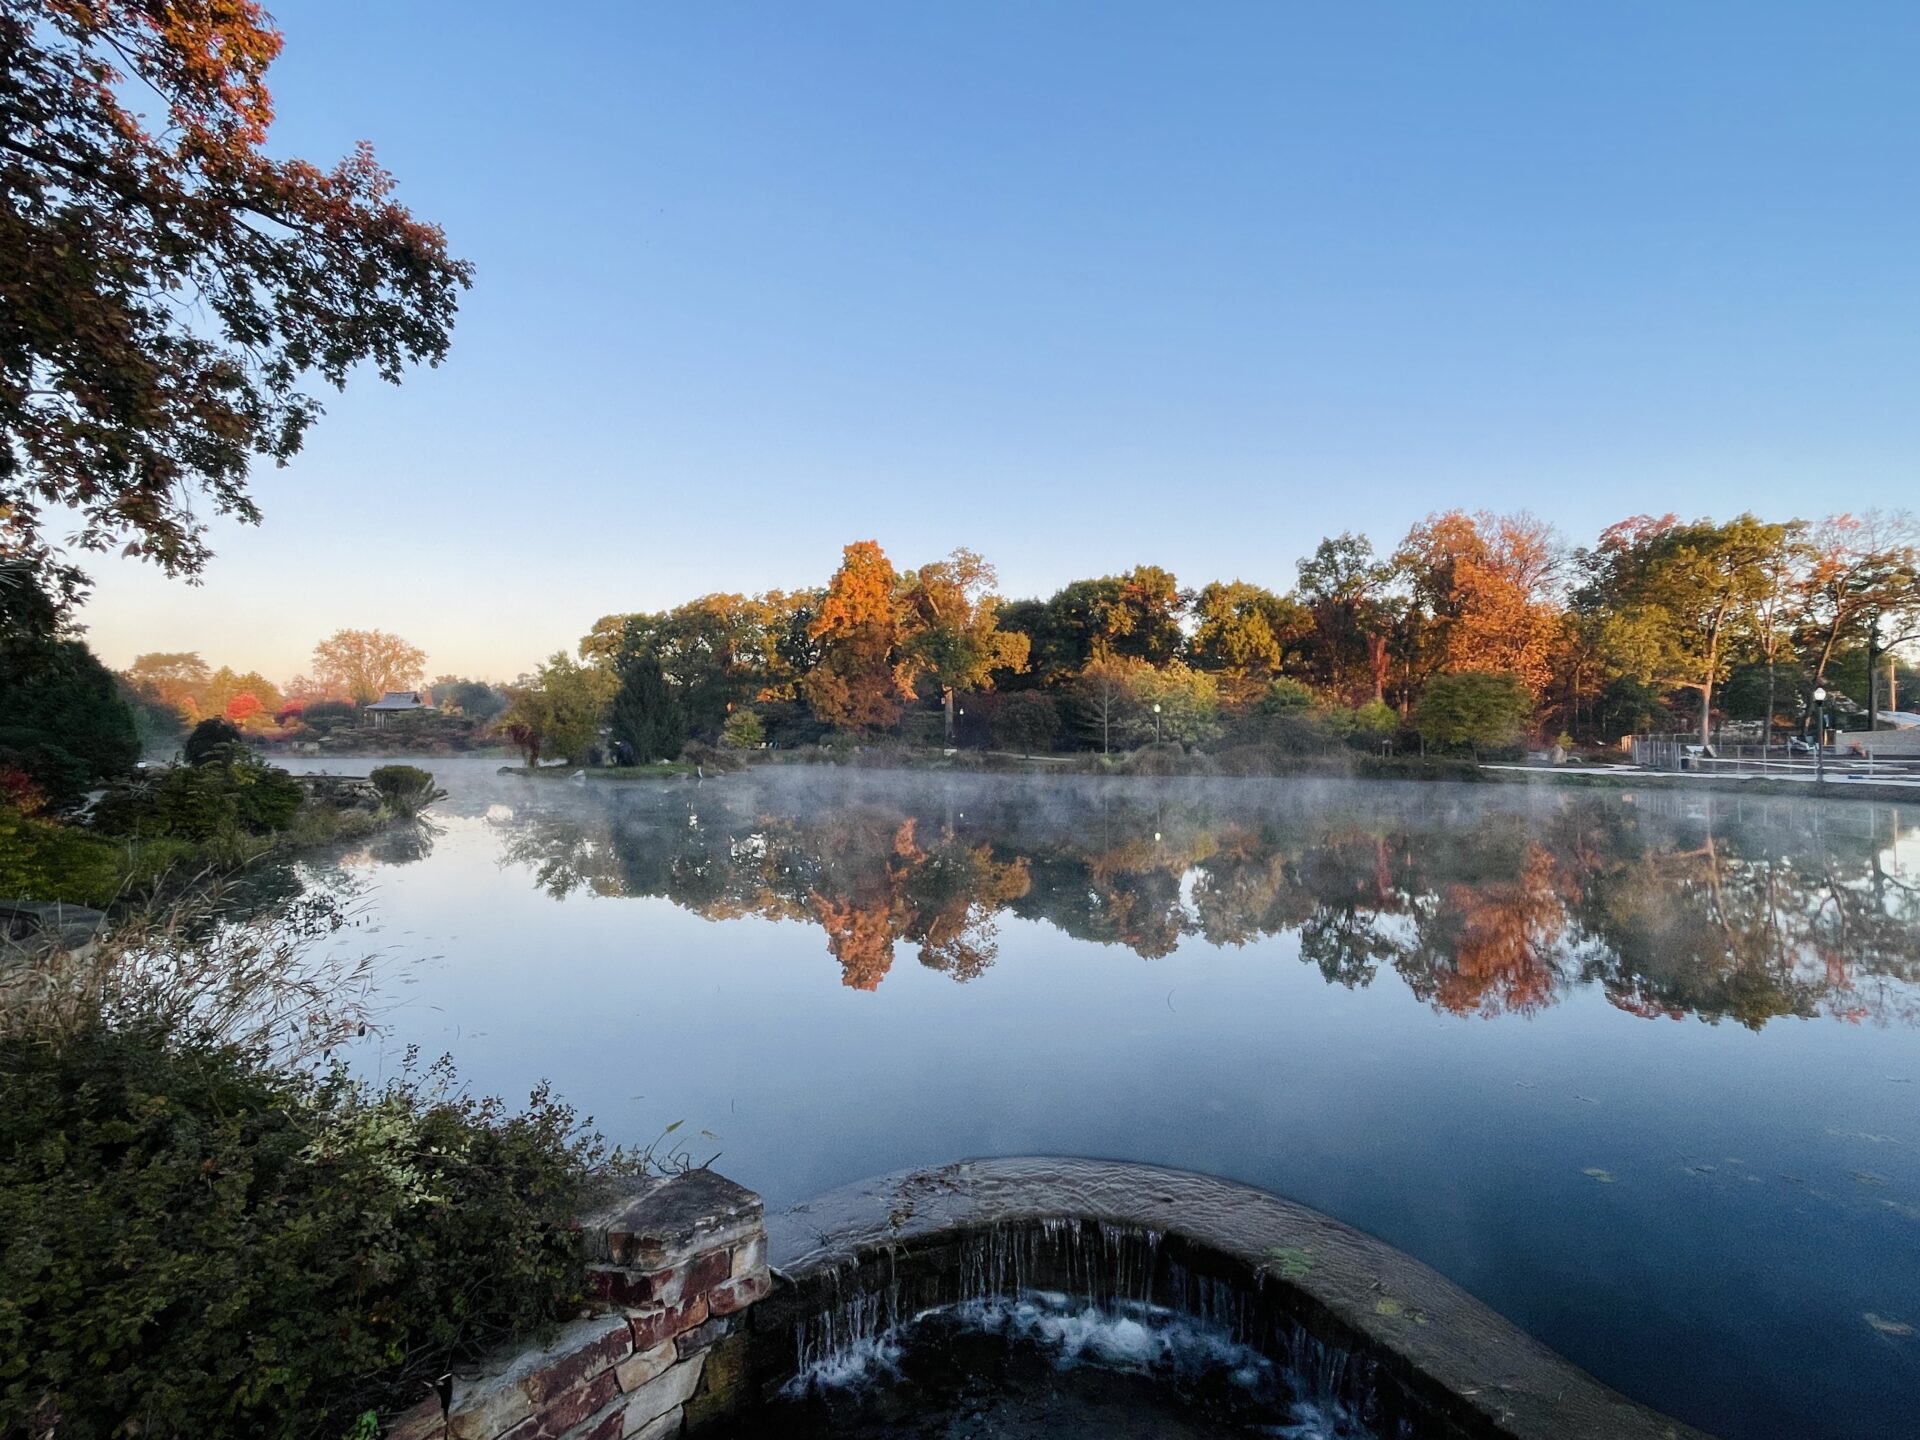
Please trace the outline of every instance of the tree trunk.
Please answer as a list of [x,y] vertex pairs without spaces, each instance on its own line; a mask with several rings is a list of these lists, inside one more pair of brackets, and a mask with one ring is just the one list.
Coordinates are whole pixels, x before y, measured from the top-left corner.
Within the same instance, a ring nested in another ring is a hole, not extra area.
[[1877,730],[1879,726],[1879,713],[1876,701],[1879,615],[1871,615],[1866,630],[1866,670],[1868,682],[1868,693],[1869,731]]
[[955,695],[952,686],[943,686],[943,701],[945,720],[945,734],[947,747],[952,748],[955,743]]
[[1776,662],[1774,652],[1768,651],[1768,673],[1767,704],[1763,732],[1763,761],[1767,756],[1770,742],[1776,702]]

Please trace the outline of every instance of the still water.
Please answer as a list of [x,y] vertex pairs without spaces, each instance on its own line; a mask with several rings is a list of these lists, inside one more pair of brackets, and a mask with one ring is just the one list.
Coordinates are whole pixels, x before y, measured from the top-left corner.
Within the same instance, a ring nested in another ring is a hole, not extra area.
[[614,1140],[646,1142],[675,1120],[695,1153],[780,1205],[873,1173],[976,1155],[1054,1152],[1157,1162],[1226,1176],[1294,1197],[1408,1250],[1609,1383],[1730,1440],[1920,1434],[1920,810],[1850,802],[1492,786],[918,776],[793,767],[684,783],[499,777],[491,760],[435,762],[449,795],[430,828],[308,867],[308,881],[355,893],[367,919],[353,941],[388,955],[383,1035],[354,1058],[369,1075],[392,1069],[407,1045],[453,1054],[474,1087],[516,1096],[546,1078]]

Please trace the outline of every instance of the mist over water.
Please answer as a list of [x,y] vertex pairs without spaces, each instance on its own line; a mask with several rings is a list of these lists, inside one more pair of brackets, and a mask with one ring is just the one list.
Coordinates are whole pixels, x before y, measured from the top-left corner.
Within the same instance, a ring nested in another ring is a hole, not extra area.
[[499,777],[491,760],[433,764],[449,795],[430,834],[400,834],[305,870],[304,881],[356,892],[368,923],[351,941],[390,952],[388,1032],[352,1058],[369,1075],[392,1070],[407,1045],[453,1053],[473,1086],[514,1095],[547,1077],[614,1139],[644,1142],[678,1119],[695,1152],[779,1205],[876,1172],[979,1154],[1061,1152],[1153,1161],[1229,1176],[1297,1198],[1403,1246],[1610,1383],[1725,1437],[1904,1434],[1919,1376],[1920,1214],[1920,812],[1862,803],[1529,787],[920,775],[793,766],[692,783]]

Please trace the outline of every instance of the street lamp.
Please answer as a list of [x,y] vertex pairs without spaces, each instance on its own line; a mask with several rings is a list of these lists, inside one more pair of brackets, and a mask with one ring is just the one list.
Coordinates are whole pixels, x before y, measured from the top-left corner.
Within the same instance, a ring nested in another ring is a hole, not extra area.
[[1816,749],[1816,783],[1824,782],[1824,743],[1826,723],[1824,709],[1827,693],[1824,687],[1816,687],[1814,692],[1816,731],[1815,739]]
[[1157,701],[1152,707],[1155,716],[1156,732],[1156,748],[1161,744],[1161,705]]

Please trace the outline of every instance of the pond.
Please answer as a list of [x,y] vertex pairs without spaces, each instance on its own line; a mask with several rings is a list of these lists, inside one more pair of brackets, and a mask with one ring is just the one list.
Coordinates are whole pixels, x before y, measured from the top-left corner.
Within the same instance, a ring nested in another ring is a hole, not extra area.
[[699,782],[501,777],[493,760],[435,761],[448,796],[431,827],[305,867],[305,882],[355,894],[366,921],[350,940],[388,955],[384,1032],[353,1058],[368,1075],[392,1071],[407,1046],[453,1054],[471,1085],[515,1097],[546,1078],[614,1140],[645,1143],[679,1120],[673,1139],[779,1206],[878,1172],[991,1154],[1075,1154],[1154,1162],[1236,1179],[1297,1199],[1409,1251],[1607,1383],[1729,1440],[1911,1434],[1920,1368],[1920,811],[1867,803],[1547,786],[995,777],[776,767]]

